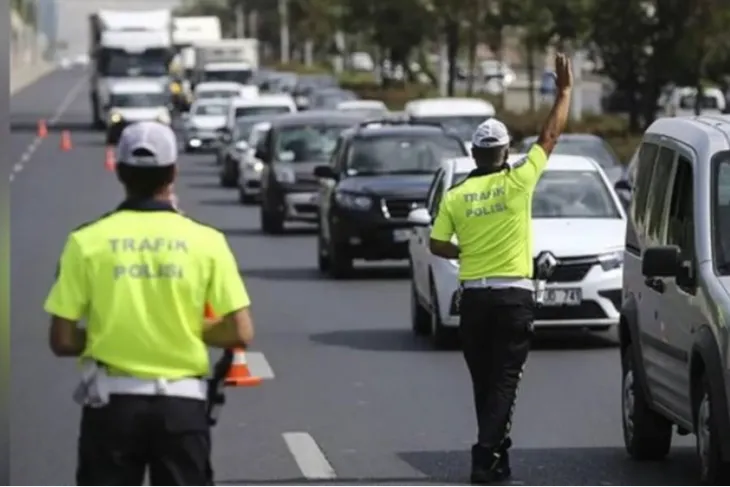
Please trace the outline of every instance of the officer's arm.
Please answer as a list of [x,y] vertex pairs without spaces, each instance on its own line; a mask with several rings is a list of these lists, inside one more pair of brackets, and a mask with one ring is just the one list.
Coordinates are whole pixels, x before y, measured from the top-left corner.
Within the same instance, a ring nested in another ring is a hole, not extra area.
[[448,194],[442,200],[431,231],[429,246],[431,253],[436,256],[448,259],[454,259],[458,258],[460,251],[459,247],[451,242],[451,239],[454,234],[454,225],[452,216],[447,203]]
[[78,243],[72,234],[67,241],[60,259],[56,275],[56,279],[44,305],[45,311],[51,315],[51,321],[49,337],[49,345],[54,354],[58,356],[78,356],[82,354],[86,345],[86,332],[78,326],[78,322],[85,316],[90,298],[90,289],[83,255]]
[[203,340],[209,346],[218,348],[245,347],[252,341],[254,334],[254,329],[251,317],[249,312],[250,300],[244,284],[239,274],[236,261],[224,237],[221,235],[217,252],[213,253],[212,271],[206,299],[216,316],[220,316],[221,320],[206,323],[203,330]]
[[537,141],[537,143],[543,150],[546,156],[550,155],[556,146],[560,136],[565,129],[567,123],[569,112],[571,96],[571,88],[567,88],[557,92],[553,106],[543,126]]

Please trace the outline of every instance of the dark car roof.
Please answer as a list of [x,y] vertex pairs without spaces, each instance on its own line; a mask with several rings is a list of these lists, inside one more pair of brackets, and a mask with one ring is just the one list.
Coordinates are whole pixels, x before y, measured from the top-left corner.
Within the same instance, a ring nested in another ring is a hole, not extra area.
[[441,135],[452,136],[443,131],[441,127],[432,125],[402,124],[394,124],[390,125],[386,124],[381,126],[361,127],[348,129],[347,134],[361,138],[376,138],[381,136],[404,135]]
[[335,124],[339,123],[346,124],[350,123],[354,125],[363,121],[366,118],[362,115],[333,110],[312,110],[310,111],[297,112],[289,114],[282,114],[271,120],[272,122],[272,128],[276,127],[293,126],[312,123],[318,123],[327,122]]

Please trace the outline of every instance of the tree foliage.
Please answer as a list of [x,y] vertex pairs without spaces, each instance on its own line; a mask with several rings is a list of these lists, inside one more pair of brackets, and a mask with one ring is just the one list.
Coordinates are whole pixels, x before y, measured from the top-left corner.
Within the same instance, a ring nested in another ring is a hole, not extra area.
[[[349,45],[375,53],[407,68],[411,61],[425,59],[428,53],[436,53],[438,43],[447,42],[452,80],[456,75],[456,62],[474,61],[477,44],[488,45],[498,56],[505,45],[505,32],[517,33],[524,47],[525,59],[540,71],[543,53],[549,46],[567,50],[586,49],[602,64],[603,73],[626,99],[633,127],[637,129],[654,119],[656,102],[663,89],[670,83],[701,87],[707,80],[730,88],[730,2],[725,0],[349,0],[287,0],[289,4],[289,23],[293,47],[309,40],[318,46],[317,52],[320,57],[331,55],[334,32],[346,32]],[[245,0],[246,7],[259,13],[260,24],[259,34],[263,42],[278,45],[278,0]],[[228,23],[232,20],[224,9],[215,11]],[[216,0],[197,0],[196,5],[215,3]],[[239,2],[244,0],[218,0],[218,2]]]

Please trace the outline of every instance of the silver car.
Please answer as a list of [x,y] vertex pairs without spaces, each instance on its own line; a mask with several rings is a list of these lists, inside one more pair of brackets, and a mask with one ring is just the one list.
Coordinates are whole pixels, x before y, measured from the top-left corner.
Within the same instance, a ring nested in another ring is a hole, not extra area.
[[240,201],[244,204],[250,204],[259,200],[261,192],[261,179],[263,168],[263,162],[256,157],[257,148],[265,143],[269,131],[271,127],[271,122],[259,122],[252,129],[249,137],[248,144],[249,150],[242,154],[239,163],[239,179],[238,184]]
[[639,460],[659,460],[668,454],[675,429],[679,435],[695,434],[700,464],[700,479],[703,484],[727,486],[730,479],[730,331],[730,119],[710,116],[688,118],[661,118],[649,127],[630,165],[634,182],[628,220],[619,336],[621,345],[623,434],[626,448],[632,457]]
[[228,111],[229,101],[224,99],[202,99],[193,103],[189,112],[183,115],[184,125],[184,148],[185,152],[207,151],[215,150],[221,142],[224,135],[221,130],[225,128]]

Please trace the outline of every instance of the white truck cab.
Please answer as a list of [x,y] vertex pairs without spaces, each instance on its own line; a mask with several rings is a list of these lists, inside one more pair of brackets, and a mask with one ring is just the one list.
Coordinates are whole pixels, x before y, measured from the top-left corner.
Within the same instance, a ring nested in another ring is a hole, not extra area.
[[131,123],[142,121],[158,121],[169,124],[171,119],[169,107],[169,98],[164,87],[154,81],[129,79],[130,80],[121,80],[109,86],[109,107],[106,114],[107,125],[120,122]]

